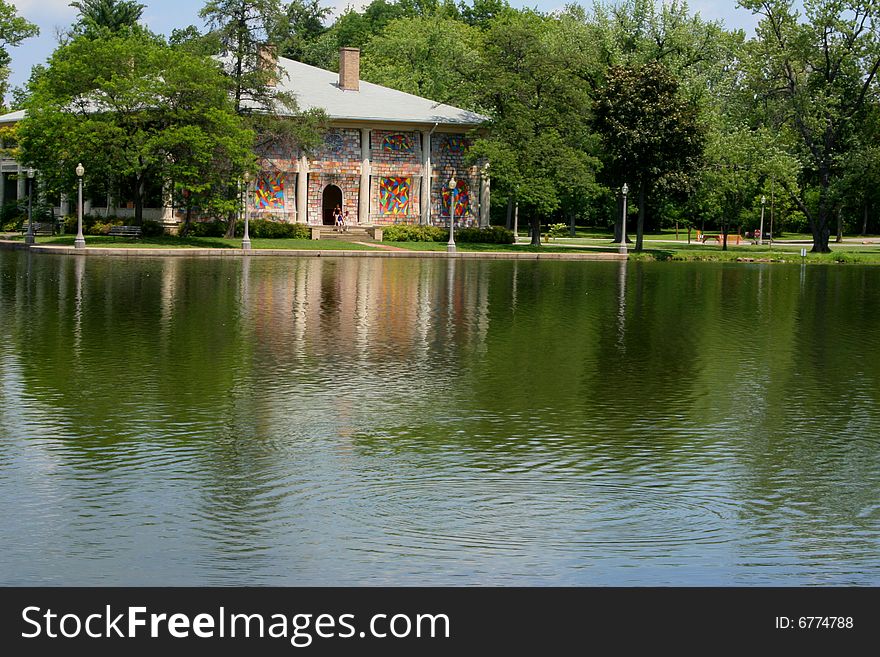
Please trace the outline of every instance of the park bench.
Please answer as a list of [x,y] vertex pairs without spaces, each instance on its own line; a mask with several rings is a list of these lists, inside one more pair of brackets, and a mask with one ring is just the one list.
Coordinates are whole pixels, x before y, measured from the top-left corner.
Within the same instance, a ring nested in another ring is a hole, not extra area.
[[[54,234],[54,227],[52,222],[33,222],[33,231],[34,235],[46,235],[50,236]],[[28,222],[25,222],[20,232],[23,236],[28,233]]]
[[109,236],[132,237],[139,238],[141,235],[141,227],[137,226],[115,225],[110,227],[108,234]]

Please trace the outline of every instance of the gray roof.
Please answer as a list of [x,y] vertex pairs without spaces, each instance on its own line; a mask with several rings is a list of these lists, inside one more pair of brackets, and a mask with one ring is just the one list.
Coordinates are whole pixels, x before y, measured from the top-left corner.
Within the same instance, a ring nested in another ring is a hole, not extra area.
[[26,114],[26,110],[19,110],[0,116],[0,125],[4,124],[15,123],[23,119]]
[[[433,124],[456,126],[475,126],[487,121],[489,117],[361,80],[358,91],[342,90],[339,85],[339,74],[284,58],[279,56],[278,63],[282,71],[279,81],[279,89],[295,96],[300,109],[323,109],[332,120],[347,120],[396,123]],[[21,110],[0,116],[0,125],[17,122],[25,117],[25,111]]]
[[285,58],[279,57],[278,62],[282,72],[278,88],[295,96],[300,109],[324,109],[332,120],[346,120],[433,124],[463,126],[473,126],[487,121],[489,117],[361,80],[358,91],[342,90],[339,85],[339,74]]

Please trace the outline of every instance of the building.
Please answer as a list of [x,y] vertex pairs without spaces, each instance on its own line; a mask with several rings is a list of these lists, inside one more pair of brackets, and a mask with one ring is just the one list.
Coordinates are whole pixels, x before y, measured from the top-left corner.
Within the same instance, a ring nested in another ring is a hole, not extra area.
[[[251,217],[313,225],[333,224],[333,209],[338,206],[348,215],[348,223],[369,226],[399,223],[446,225],[450,210],[449,179],[456,177],[455,215],[457,225],[489,225],[489,188],[488,167],[484,164],[466,165],[464,156],[474,132],[487,118],[478,114],[360,80],[360,51],[345,47],[341,50],[339,74],[283,58],[277,58],[279,74],[275,83],[279,90],[293,95],[301,109],[323,108],[330,120],[322,146],[309,155],[294,145],[274,144],[257,153],[261,172],[251,181],[247,204]],[[3,174],[0,203],[25,193],[18,163],[5,158],[0,164]],[[172,229],[180,220],[183,212],[171,206],[171,195],[166,193],[154,208],[145,208],[144,217],[159,220]],[[113,207],[114,199],[108,199],[101,208],[92,198],[84,211],[122,217],[133,215],[133,208]],[[0,116],[0,125],[10,125],[24,118],[22,111]],[[68,215],[71,205],[62,198],[58,212]],[[6,179],[19,178],[15,185]]]

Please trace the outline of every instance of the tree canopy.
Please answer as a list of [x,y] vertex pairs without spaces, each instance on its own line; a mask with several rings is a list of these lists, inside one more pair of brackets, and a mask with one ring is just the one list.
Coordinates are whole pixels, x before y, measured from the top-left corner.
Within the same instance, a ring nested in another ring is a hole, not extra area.
[[212,60],[170,47],[161,39],[140,30],[99,39],[80,37],[55,51],[44,71],[32,83],[30,96],[26,102],[27,117],[18,125],[23,162],[38,167],[49,190],[70,191],[76,182],[75,167],[80,161],[88,173],[89,189],[118,196],[120,187],[130,183],[135,199],[136,223],[141,223],[146,187],[169,181],[202,194],[207,199],[222,196],[227,179],[234,178],[251,163],[253,134],[242,124],[231,103],[226,82],[219,66]]

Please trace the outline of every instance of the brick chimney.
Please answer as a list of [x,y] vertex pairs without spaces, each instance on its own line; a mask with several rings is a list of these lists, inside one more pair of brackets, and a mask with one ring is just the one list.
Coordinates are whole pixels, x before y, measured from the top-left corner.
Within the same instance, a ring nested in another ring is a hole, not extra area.
[[268,86],[273,87],[277,85],[278,79],[278,63],[277,46],[272,44],[262,44],[259,46],[258,65],[259,70],[269,70],[269,75],[267,81]]
[[339,66],[339,86],[342,90],[359,91],[359,65],[360,53],[359,49],[345,47],[340,49]]

